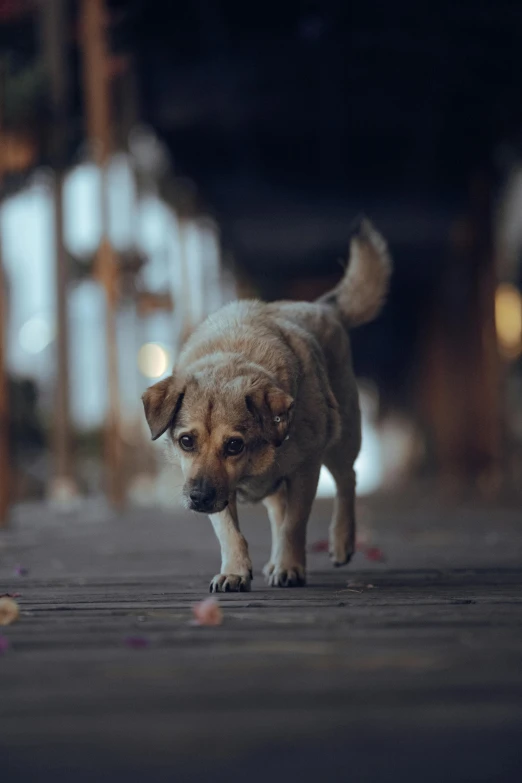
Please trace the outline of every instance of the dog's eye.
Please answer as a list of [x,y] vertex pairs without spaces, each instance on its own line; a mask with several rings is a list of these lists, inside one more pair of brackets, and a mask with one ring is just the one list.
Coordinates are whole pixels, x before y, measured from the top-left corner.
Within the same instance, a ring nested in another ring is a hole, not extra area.
[[194,449],[194,438],[189,435],[184,435],[179,438],[179,444],[184,451],[190,451]]
[[225,446],[225,453],[230,456],[239,455],[243,451],[244,447],[244,441],[239,438],[233,438],[228,441]]

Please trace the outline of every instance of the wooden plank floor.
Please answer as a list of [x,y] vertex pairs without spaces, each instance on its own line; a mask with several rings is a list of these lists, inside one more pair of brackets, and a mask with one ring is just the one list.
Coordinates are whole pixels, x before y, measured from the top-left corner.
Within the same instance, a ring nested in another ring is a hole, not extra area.
[[[408,503],[402,498],[365,504],[361,516],[368,535],[387,555],[386,563],[371,563],[359,553],[347,569],[332,570],[324,553],[309,555],[309,586],[301,589],[266,589],[259,573],[268,553],[268,524],[257,508],[243,515],[257,574],[250,594],[223,595],[224,624],[207,629],[190,625],[192,604],[203,597],[219,562],[217,546],[204,516],[137,510],[116,517],[94,502],[65,518],[37,505],[17,509],[11,529],[0,535],[0,592],[20,592],[21,621],[0,631],[11,647],[0,659],[0,779],[2,783],[60,781],[230,781],[234,776],[252,783],[266,780],[503,782],[522,781],[522,513],[518,507],[449,508],[422,500]],[[331,504],[321,501],[314,512],[309,539],[324,538]],[[126,641],[131,635],[146,639],[145,649],[130,649]],[[354,593],[347,581],[373,586]]]

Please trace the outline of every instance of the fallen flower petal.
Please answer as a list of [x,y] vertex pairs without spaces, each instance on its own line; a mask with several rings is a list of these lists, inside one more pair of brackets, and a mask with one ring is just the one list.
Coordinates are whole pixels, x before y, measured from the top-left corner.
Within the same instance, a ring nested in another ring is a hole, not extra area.
[[17,566],[15,569],[15,574],[18,576],[26,576],[29,574],[29,570],[26,568],[22,566]]
[[318,540],[310,544],[309,551],[313,553],[320,553],[329,551],[329,542],[325,539],[321,539],[323,540]]
[[15,601],[8,597],[0,598],[0,626],[6,626],[16,621],[19,617],[20,613],[18,604]]
[[375,586],[372,584],[367,584],[359,582],[348,582],[347,584],[347,588],[355,589],[356,590],[361,592],[366,589],[373,589]]
[[19,593],[7,593],[3,594],[0,594],[0,599],[3,598],[17,598],[21,596],[21,594]]
[[9,648],[9,643],[8,639],[0,635],[0,655],[1,655],[6,652]]
[[204,626],[214,626],[221,625],[223,621],[223,614],[218,602],[215,598],[210,597],[192,606],[194,617],[193,624]]
[[133,649],[143,649],[149,647],[149,640],[145,637],[135,636],[125,638],[125,644],[129,647]]
[[376,547],[368,547],[364,550],[364,554],[367,560],[378,562],[385,562],[386,559],[384,554],[380,548]]

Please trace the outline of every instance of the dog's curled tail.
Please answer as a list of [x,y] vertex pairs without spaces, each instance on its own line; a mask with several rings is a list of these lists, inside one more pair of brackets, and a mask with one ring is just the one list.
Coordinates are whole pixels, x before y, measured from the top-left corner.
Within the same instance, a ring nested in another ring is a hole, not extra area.
[[392,263],[385,240],[368,219],[362,217],[354,228],[350,244],[349,262],[344,277],[336,288],[318,301],[335,306],[343,322],[349,328],[358,326],[374,319],[380,311],[387,295],[392,267]]

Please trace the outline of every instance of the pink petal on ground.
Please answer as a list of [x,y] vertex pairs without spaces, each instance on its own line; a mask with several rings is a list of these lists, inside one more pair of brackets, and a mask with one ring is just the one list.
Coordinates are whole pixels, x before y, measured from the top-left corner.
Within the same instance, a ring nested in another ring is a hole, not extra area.
[[0,636],[0,655],[1,655],[6,652],[9,648],[9,643],[8,639],[3,636]]
[[374,546],[368,547],[363,550],[366,558],[371,561],[378,562],[385,562],[386,558],[384,554],[380,548]]
[[136,636],[132,636],[125,639],[125,644],[129,647],[133,649],[143,649],[148,647],[150,643],[146,637]]
[[321,553],[329,551],[329,543],[327,539],[322,539],[311,543],[309,547],[309,551],[313,553]]
[[214,626],[221,625],[223,621],[223,614],[218,602],[215,598],[210,597],[192,606],[192,610],[194,615],[194,624],[204,626]]
[[18,620],[20,615],[20,611],[17,602],[10,598],[6,597],[2,597],[0,600],[0,626],[7,626]]
[[347,584],[347,588],[351,589],[355,589],[357,591],[361,591],[361,592],[366,589],[374,589],[375,586],[373,584],[369,584],[358,582],[348,582]]

